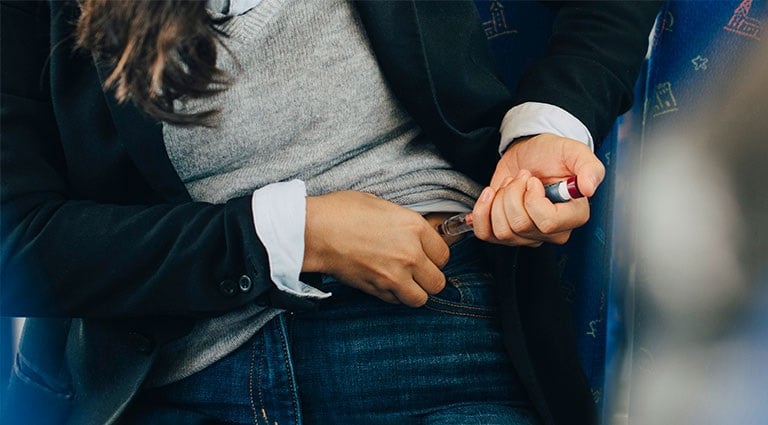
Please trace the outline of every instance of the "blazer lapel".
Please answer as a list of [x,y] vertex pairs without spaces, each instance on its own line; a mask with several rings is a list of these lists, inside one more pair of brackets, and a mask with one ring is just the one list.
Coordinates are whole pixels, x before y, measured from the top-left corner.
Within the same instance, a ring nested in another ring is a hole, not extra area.
[[430,79],[424,55],[414,2],[410,1],[358,1],[356,6],[372,47],[375,52],[381,69],[396,95],[422,126],[429,126],[437,123],[440,117],[433,101]]
[[443,155],[460,170],[480,182],[488,182],[498,157],[498,127],[504,114],[512,105],[511,94],[496,73],[489,47],[479,22],[476,8],[472,2],[412,1],[360,1],[355,4],[381,68],[393,91],[430,140],[434,142]]
[[[172,202],[183,202],[191,199],[183,183],[176,172],[167,154],[162,135],[162,124],[148,116],[131,103],[119,104],[110,91],[105,96],[107,104],[110,110],[118,137],[140,173],[151,187],[157,191],[163,198]],[[102,84],[109,71],[105,65],[96,65],[97,71]]]
[[475,5],[472,1],[413,1],[413,8],[416,18],[424,60],[435,102],[441,117],[451,129],[465,137],[472,137],[470,133],[481,127],[498,127],[503,116],[511,106],[511,94],[499,76]]
[[381,67],[395,93],[416,118],[426,118],[429,126],[434,122],[442,132],[448,131],[461,137],[471,137],[471,132],[482,126],[497,127],[503,114],[511,105],[511,94],[496,72],[488,44],[480,25],[476,8],[472,2],[400,1],[393,2],[359,1],[357,8]]

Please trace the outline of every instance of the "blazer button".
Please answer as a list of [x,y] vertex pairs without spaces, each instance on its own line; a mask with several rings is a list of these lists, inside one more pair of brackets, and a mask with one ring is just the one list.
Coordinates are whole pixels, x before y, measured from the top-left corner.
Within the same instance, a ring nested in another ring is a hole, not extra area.
[[219,283],[219,291],[224,295],[230,297],[235,295],[238,285],[235,281],[231,280],[225,280]]
[[250,277],[246,275],[242,275],[239,279],[239,289],[243,292],[249,292],[252,287],[252,281]]

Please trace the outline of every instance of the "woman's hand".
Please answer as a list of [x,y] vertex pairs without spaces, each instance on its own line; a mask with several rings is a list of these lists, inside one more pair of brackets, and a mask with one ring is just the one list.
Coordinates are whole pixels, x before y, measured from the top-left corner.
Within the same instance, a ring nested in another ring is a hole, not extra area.
[[552,203],[546,198],[543,185],[576,175],[579,190],[587,197],[592,196],[605,176],[605,167],[584,143],[550,134],[542,134],[519,140],[509,147],[498,163],[490,186],[483,191],[473,210],[473,225],[475,235],[482,240],[507,245],[538,246],[545,242],[561,244],[568,240],[572,230],[586,223],[589,217],[589,204],[587,198],[573,199],[564,203]]
[[307,198],[304,263],[301,271],[326,273],[334,276],[344,283],[391,303],[402,303],[412,307],[419,307],[426,303],[428,295],[440,292],[445,287],[445,278],[440,268],[447,263],[449,255],[448,246],[433,228],[417,213],[398,205],[361,192],[343,191]]

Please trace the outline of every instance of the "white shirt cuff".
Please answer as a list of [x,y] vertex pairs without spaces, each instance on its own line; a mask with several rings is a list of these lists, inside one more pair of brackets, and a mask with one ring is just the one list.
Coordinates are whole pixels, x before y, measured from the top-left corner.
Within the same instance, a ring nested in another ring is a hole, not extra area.
[[304,252],[304,231],[306,223],[306,190],[304,182],[299,180],[271,184],[254,191],[252,197],[252,206],[253,220],[256,232],[267,252],[270,269],[270,277],[279,290],[296,296],[322,299],[332,295],[299,281]]
[[498,153],[502,154],[513,141],[520,137],[549,133],[580,141],[586,144],[594,151],[594,144],[592,136],[586,126],[570,113],[559,107],[549,104],[537,102],[527,102],[516,106],[508,111],[502,121],[501,128],[501,140]]

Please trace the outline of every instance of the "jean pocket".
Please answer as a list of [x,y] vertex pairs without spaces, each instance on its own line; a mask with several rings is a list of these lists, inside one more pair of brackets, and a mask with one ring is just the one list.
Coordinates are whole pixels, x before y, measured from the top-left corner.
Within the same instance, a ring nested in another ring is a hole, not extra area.
[[457,275],[446,277],[446,286],[440,293],[430,296],[424,308],[455,315],[490,319],[496,317],[496,308],[495,285],[493,277],[490,273],[478,272],[470,272]]

